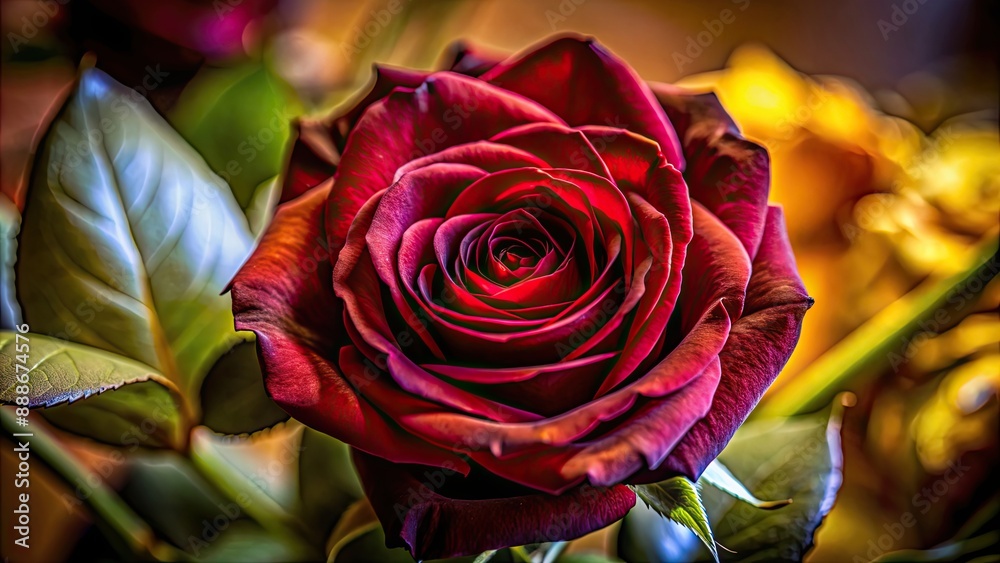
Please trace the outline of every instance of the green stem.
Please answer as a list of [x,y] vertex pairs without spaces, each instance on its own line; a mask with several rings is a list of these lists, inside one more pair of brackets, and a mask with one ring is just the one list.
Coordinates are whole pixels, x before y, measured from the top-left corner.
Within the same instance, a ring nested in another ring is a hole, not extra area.
[[971,280],[978,278],[984,286],[999,270],[996,235],[991,233],[982,242],[955,259],[962,266],[957,273],[944,276],[932,276],[908,293],[885,308],[830,349],[808,367],[767,398],[755,412],[754,416],[787,416],[816,410],[829,403],[837,393],[857,384],[860,376],[873,372],[873,368],[885,365],[893,354],[901,354],[908,337],[923,328],[919,323],[931,318],[937,319],[943,310],[947,320],[967,304],[969,291],[960,294]]
[[[15,442],[28,442],[31,455],[36,455],[71,487],[78,483],[88,483],[89,494],[85,500],[103,525],[125,544],[132,554],[163,561],[174,561],[183,559],[183,554],[171,546],[159,541],[150,526],[127,505],[123,499],[100,479],[95,477],[69,454],[65,450],[51,433],[39,425],[19,427],[12,407],[0,408],[0,422],[5,433]],[[13,436],[20,433],[32,435],[27,437]]]
[[[192,434],[192,446],[189,456],[194,467],[203,477],[231,500],[236,503],[267,530],[276,535],[304,544],[309,544],[306,525],[277,502],[258,484],[226,460],[224,456],[211,447],[212,432],[203,426],[194,430]],[[200,447],[194,443],[202,439],[206,445]]]
[[509,548],[510,551],[515,557],[518,560],[522,563],[531,563],[531,556],[528,552],[525,547],[521,546],[514,546]]

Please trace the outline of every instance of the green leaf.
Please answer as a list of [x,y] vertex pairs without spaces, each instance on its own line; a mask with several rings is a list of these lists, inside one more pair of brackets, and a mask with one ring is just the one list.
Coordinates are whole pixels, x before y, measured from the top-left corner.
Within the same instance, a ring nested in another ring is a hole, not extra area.
[[214,171],[227,180],[240,207],[246,209],[250,206],[258,186],[280,173],[291,133],[291,120],[302,112],[301,107],[290,89],[264,66],[255,63],[233,68],[203,67],[182,93],[170,116],[177,129],[204,157]]
[[498,550],[487,550],[480,554],[474,559],[473,563],[488,563],[496,554]]
[[699,493],[694,483],[682,476],[677,476],[661,482],[652,484],[631,486],[635,493],[648,506],[664,517],[693,531],[710,551],[715,559],[719,560],[708,518]]
[[266,528],[277,533],[284,533],[291,529],[305,530],[305,526],[297,516],[299,496],[298,469],[302,424],[292,421],[249,436],[226,436],[217,434],[205,427],[197,427],[192,431],[190,456],[195,466],[210,480],[231,498],[247,498],[246,511]]
[[235,520],[245,517],[245,506],[228,498],[201,476],[183,456],[173,451],[151,451],[128,460],[128,477],[120,493],[124,500],[162,537],[191,557],[199,556],[207,543],[214,541],[218,536],[219,531]]
[[0,323],[0,328],[10,329],[21,324],[21,311],[16,299],[14,267],[17,253],[17,236],[20,229],[21,217],[14,203],[4,194],[0,194],[0,275]]
[[352,464],[349,446],[327,435],[306,427],[301,434],[300,458],[298,470],[300,490],[301,516],[303,520],[310,523],[310,529],[320,532],[324,539],[330,534],[339,516],[353,503],[364,496],[359,477]]
[[247,337],[234,332],[229,296],[219,295],[252,249],[253,237],[242,212],[227,185],[209,169],[202,158],[153,110],[145,99],[96,69],[83,71],[76,92],[50,130],[28,198],[21,236],[17,280],[24,315],[32,330],[109,351],[145,363],[174,383],[196,412],[193,402],[204,376],[220,355]]
[[250,434],[272,426],[290,417],[270,399],[265,390],[261,371],[257,360],[255,342],[241,342],[232,350],[220,358],[206,376],[201,389],[201,401],[203,412],[202,423],[216,432],[226,434]]
[[105,351],[33,333],[22,335],[12,332],[0,332],[0,404],[14,404],[18,394],[19,378],[27,377],[28,406],[33,408],[46,407],[41,413],[56,426],[106,442],[132,446],[161,447],[179,447],[185,440],[188,423],[176,385],[151,367]]
[[294,419],[266,430],[247,436],[226,436],[217,434],[204,427],[198,427],[192,432],[191,457],[195,465],[213,482],[231,497],[243,496],[253,501],[246,510],[266,528],[273,531],[291,530],[319,546],[326,540],[340,515],[353,503],[364,496],[356,473],[351,465],[349,450],[343,443],[305,427]]
[[[112,538],[116,548],[122,551],[124,560],[132,559],[174,561],[180,559],[180,553],[172,547],[160,541],[151,528],[136,512],[130,504],[126,502],[99,477],[81,465],[77,459],[42,425],[32,426],[29,441],[32,454],[69,484],[76,486],[76,499],[90,507],[94,518],[101,529]],[[24,441],[21,437],[12,436],[25,430],[17,424],[14,409],[10,407],[0,407],[0,424],[5,434],[13,440]]]
[[291,538],[270,534],[254,521],[238,520],[220,534],[219,538],[208,546],[198,559],[202,561],[214,561],[224,563],[240,562],[245,563],[258,562],[315,561],[319,556],[315,549]]
[[413,563],[413,559],[405,549],[386,547],[384,530],[367,500],[362,499],[352,505],[344,512],[326,543],[327,563],[347,563],[376,561],[388,563]]
[[[752,420],[741,427],[717,461],[729,470],[733,479],[754,498],[793,498],[794,502],[776,509],[758,508],[715,486],[710,486],[706,474],[716,482],[724,481],[715,470],[707,471],[699,481],[701,496],[718,544],[725,547],[718,556],[725,561],[801,561],[812,545],[815,532],[832,506],[841,481],[841,458],[839,432],[842,408],[839,403],[821,413],[785,419]],[[695,535],[683,528],[653,515],[645,508],[638,505],[623,520],[618,544],[619,554],[627,560],[707,561],[714,556],[701,547]],[[734,488],[731,482],[725,488]]]
[[795,502],[778,510],[763,510],[735,500],[728,494],[709,488],[702,490],[706,505],[714,521],[717,540],[736,554],[724,554],[724,559],[738,561],[801,561],[812,546],[815,532],[832,507],[841,483],[840,421],[843,407],[838,404],[820,413],[785,419],[755,420],[743,425],[720,456],[721,460],[754,496],[768,498],[792,498]]
[[150,524],[159,535],[184,552],[184,559],[211,561],[291,561],[316,560],[320,552],[296,535],[267,529],[251,517],[256,499],[248,494],[227,495],[198,472],[189,460],[173,452],[157,452],[144,455],[129,462],[129,478],[121,494]]
[[753,496],[740,481],[736,479],[721,461],[716,458],[704,471],[699,481],[706,483],[740,500],[758,508],[770,510],[782,507],[792,503],[792,499],[769,501],[764,501]]
[[260,237],[271,220],[281,194],[281,185],[279,176],[274,176],[260,184],[255,190],[251,200],[245,211],[251,230],[256,237]]

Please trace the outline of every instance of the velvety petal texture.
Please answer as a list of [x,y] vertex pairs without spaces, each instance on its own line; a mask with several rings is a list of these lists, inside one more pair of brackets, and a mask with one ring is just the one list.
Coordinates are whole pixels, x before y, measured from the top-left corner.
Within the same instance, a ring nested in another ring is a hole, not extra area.
[[[416,559],[453,557],[516,545],[572,539],[611,524],[624,516],[636,502],[634,493],[627,486],[599,487],[584,485],[557,497],[520,490],[486,479],[454,483],[457,473],[450,467],[430,468],[421,466],[393,464],[382,459],[355,451],[354,462],[363,478],[366,493],[386,531],[387,544],[391,547],[406,547]],[[498,488],[510,494],[498,497],[484,496],[486,492],[496,492]]]
[[629,66],[592,39],[567,35],[507,58],[463,44],[449,52],[445,71],[429,72],[380,67],[369,90],[348,110],[325,119],[301,121],[284,180],[282,202],[259,247],[231,284],[237,329],[254,331],[267,389],[276,402],[298,419],[351,445],[363,485],[392,545],[406,547],[417,559],[468,555],[512,545],[571,539],[608,525],[624,515],[636,500],[626,483],[650,482],[681,473],[695,479],[725,445],[781,369],[795,345],[805,311],[811,303],[796,270],[780,210],[767,205],[769,171],[766,151],[743,138],[715,97],[642,81]]

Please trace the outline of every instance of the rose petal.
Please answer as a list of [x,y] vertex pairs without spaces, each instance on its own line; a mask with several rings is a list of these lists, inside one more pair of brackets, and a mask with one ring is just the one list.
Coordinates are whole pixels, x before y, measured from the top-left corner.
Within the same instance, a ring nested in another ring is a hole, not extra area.
[[666,115],[649,88],[628,65],[591,39],[575,37],[563,37],[528,50],[497,65],[482,75],[481,79],[534,100],[556,113],[571,126],[594,125],[605,125],[633,131],[656,141],[669,162],[679,169],[684,169],[683,158],[678,137]]
[[586,447],[563,466],[562,475],[568,479],[574,479],[585,474],[591,484],[602,486],[620,483],[644,467],[657,468],[691,427],[707,414],[720,379],[720,361],[715,357],[698,377],[674,393],[662,398],[648,400],[614,430],[594,441],[582,442]]
[[[384,365],[395,383],[407,392],[458,411],[495,420],[512,421],[538,420],[538,415],[507,406],[469,393],[430,374],[415,364],[411,357],[417,355],[414,345],[420,341],[426,342],[432,353],[439,358],[444,357],[426,327],[411,309],[405,315],[406,328],[392,327],[383,302],[379,277],[369,247],[365,243],[386,190],[375,195],[363,206],[351,227],[345,244],[334,267],[332,276],[334,293],[343,300],[345,314],[344,319],[349,328],[348,333],[355,345],[367,356],[375,353],[378,366]],[[391,416],[392,408],[383,408]],[[459,167],[463,165],[433,165]]]
[[294,198],[334,175],[349,134],[365,110],[374,102],[386,96],[396,87],[407,87],[414,88],[420,85],[429,73],[425,72],[375,65],[372,88],[344,113],[320,120],[302,118],[295,123],[294,142],[284,179],[280,203]]
[[[576,442],[587,436],[603,423],[617,419],[628,412],[640,398],[661,398],[682,389],[702,373],[715,361],[729,334],[729,315],[720,300],[709,306],[700,322],[669,355],[649,372],[636,381],[566,413],[534,422],[518,423],[497,423],[453,413],[439,412],[410,413],[397,420],[409,430],[436,443],[461,444],[478,464],[501,476],[528,486],[556,494],[583,478],[581,473],[568,478],[562,473],[562,466],[582,448]],[[534,471],[525,473],[523,469],[525,458],[535,452],[545,452],[546,464],[536,466]],[[664,439],[671,440],[677,437],[666,435]],[[510,462],[507,458],[517,459],[520,463]]]
[[405,164],[396,171],[393,181],[405,174],[420,168],[436,163],[444,163],[465,164],[477,167],[488,172],[494,172],[507,169],[529,167],[547,167],[547,163],[540,158],[525,151],[508,145],[484,141],[459,145],[445,149],[411,161]]
[[413,436],[386,419],[363,398],[358,396],[351,383],[336,366],[337,350],[347,339],[341,320],[341,307],[329,284],[331,269],[323,235],[323,201],[330,188],[328,184],[290,203],[280,207],[254,254],[237,274],[231,288],[236,329],[255,332],[259,356],[269,396],[293,417],[342,441],[358,445],[370,453],[395,461],[438,465],[449,463],[467,472],[467,464],[460,458]]
[[806,292],[797,271],[793,254],[786,233],[781,208],[770,206],[768,212],[762,243],[753,264],[753,274],[749,283],[743,315],[733,326],[730,337],[720,356],[722,364],[722,378],[708,415],[693,428],[664,463],[662,471],[648,475],[647,479],[654,480],[668,473],[681,473],[695,480],[726,445],[787,361],[798,339],[803,317],[813,302]]
[[652,265],[644,282],[645,290],[636,307],[636,311],[619,360],[612,369],[597,392],[597,397],[609,391],[630,376],[635,368],[645,361],[660,339],[672,312],[677,291],[668,291],[668,281],[672,276],[678,279],[674,285],[679,289],[680,272],[673,272],[671,262],[672,244],[669,226],[665,217],[637,194],[630,191],[628,197],[642,235],[644,248],[652,259]]
[[[635,503],[634,493],[627,487],[598,488],[585,485],[559,496],[512,490],[510,497],[482,498],[484,492],[499,494],[510,488],[487,478],[486,482],[466,481],[451,471],[430,469],[425,467],[395,465],[355,450],[353,457],[367,495],[386,532],[387,546],[408,548],[414,558],[421,560],[472,555],[509,546],[574,539],[613,523],[624,516]],[[479,497],[459,495],[465,491],[475,491]]]
[[722,108],[714,94],[696,95],[672,86],[654,85],[654,91],[676,128],[683,145],[687,168],[684,172],[692,198],[700,202],[727,225],[741,241],[750,256],[754,256],[761,239],[766,218],[770,176],[769,158],[766,149],[742,137],[731,119]]
[[524,150],[541,158],[548,164],[545,168],[563,168],[589,172],[613,181],[609,171],[588,138],[580,131],[556,124],[546,123],[536,123],[513,128],[494,136],[491,141],[504,144]]
[[499,132],[524,123],[543,122],[560,123],[560,119],[536,103],[478,80],[447,72],[433,73],[417,88],[397,88],[390,94],[369,107],[351,132],[335,177],[335,187],[327,201],[327,232],[331,247],[338,248],[342,245],[354,216],[371,195],[390,186],[398,168],[408,161],[457,145],[487,139]]

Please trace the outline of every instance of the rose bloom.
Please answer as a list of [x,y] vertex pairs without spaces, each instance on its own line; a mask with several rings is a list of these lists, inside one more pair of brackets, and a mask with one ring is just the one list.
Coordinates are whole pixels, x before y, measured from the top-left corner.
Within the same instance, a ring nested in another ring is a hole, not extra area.
[[231,285],[237,329],[254,331],[268,392],[291,416],[350,445],[364,488],[392,546],[405,546],[419,559],[478,553],[485,549],[578,537],[622,518],[636,501],[628,486],[682,475],[695,479],[720,452],[786,362],[797,340],[803,315],[812,303],[798,276],[779,207],[768,206],[769,164],[766,150],[744,139],[715,97],[642,81],[629,66],[592,40],[564,36],[500,62],[460,49],[450,71],[428,72],[379,67],[372,91],[350,110],[322,121],[302,123],[287,172],[281,204],[259,247]]

